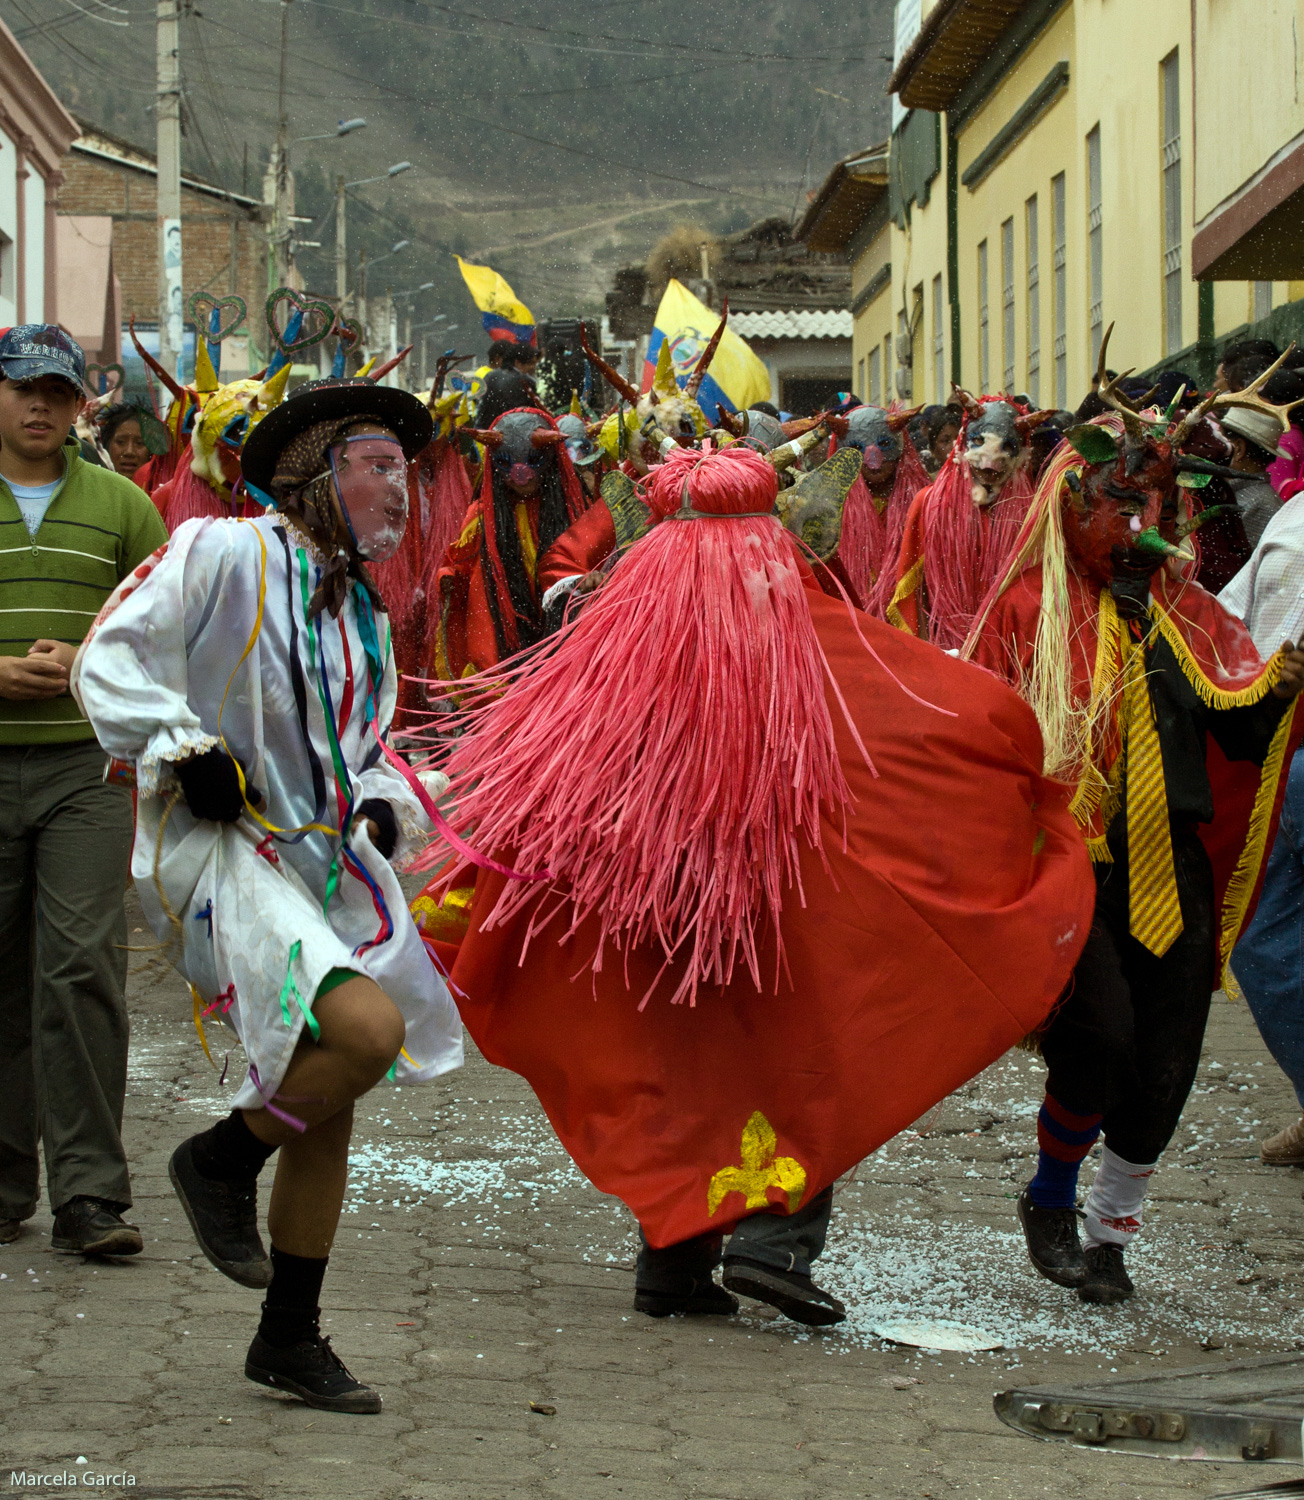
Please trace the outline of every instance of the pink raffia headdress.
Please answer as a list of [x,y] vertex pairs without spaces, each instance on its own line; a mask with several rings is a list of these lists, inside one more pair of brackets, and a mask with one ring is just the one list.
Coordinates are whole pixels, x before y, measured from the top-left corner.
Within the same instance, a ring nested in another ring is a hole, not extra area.
[[[839,762],[824,682],[832,680],[811,616],[795,541],[771,513],[777,489],[775,469],[758,454],[739,445],[716,453],[677,448],[647,479],[646,499],[658,523],[630,551],[572,625],[496,676],[501,694],[465,714],[466,730],[447,764],[459,832],[517,869],[550,873],[530,934],[568,908],[563,940],[593,916],[600,926],[591,968],[600,971],[607,943],[624,952],[648,942],[682,968],[671,1000],[694,1003],[699,985],[727,986],[741,957],[759,989],[758,926],[766,917],[776,936],[785,891],[800,886],[800,839],[822,852],[821,817],[845,824],[850,793]],[[484,927],[504,924],[540,897],[537,885],[511,881],[484,918]]]

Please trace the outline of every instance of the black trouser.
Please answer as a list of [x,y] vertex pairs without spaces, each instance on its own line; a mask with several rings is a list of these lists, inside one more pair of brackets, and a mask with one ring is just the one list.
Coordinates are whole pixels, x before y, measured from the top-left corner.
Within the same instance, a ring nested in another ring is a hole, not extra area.
[[104,784],[105,753],[94,740],[69,744],[0,747],[0,951],[5,969],[0,977],[0,1219],[30,1217],[38,1192],[38,1135],[43,1144],[51,1208],[57,1210],[75,1196],[97,1197],[126,1208],[131,1202],[130,1180],[120,1134],[127,1072],[128,1022],[124,991],[127,964],[124,896],[132,839],[132,802],[126,788]]
[[[832,1209],[832,1189],[827,1187],[793,1215],[776,1211],[755,1214],[739,1222],[730,1238],[728,1259],[745,1259],[776,1269],[809,1276],[812,1262],[822,1252]],[[641,1246],[636,1269],[636,1285],[639,1290],[679,1294],[690,1292],[694,1283],[708,1282],[723,1257],[723,1234],[706,1234],[657,1250],[649,1246],[640,1229]]]
[[1216,927],[1212,869],[1194,824],[1171,824],[1176,881],[1185,929],[1162,957],[1155,957],[1129,934],[1126,833],[1110,840],[1116,863],[1096,866],[1097,903],[1090,935],[1066,995],[1042,1038],[1042,1051],[1049,1068],[1047,1091],[1073,1114],[1103,1114],[1104,1143],[1126,1162],[1155,1162],[1173,1135],[1196,1074],[1216,973]]

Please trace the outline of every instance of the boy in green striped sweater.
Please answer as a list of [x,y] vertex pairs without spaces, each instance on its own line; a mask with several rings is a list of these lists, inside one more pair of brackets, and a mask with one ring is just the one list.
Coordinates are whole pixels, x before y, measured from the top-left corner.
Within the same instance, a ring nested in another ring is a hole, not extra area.
[[130,1184],[120,1133],[127,1065],[128,1025],[124,998],[126,926],[122,900],[132,840],[132,806],[127,788],[104,783],[106,756],[67,689],[76,649],[113,588],[168,538],[155,506],[130,480],[85,461],[70,429],[83,403],[84,354],[70,336],[51,324],[11,327],[0,339],[0,949],[8,968],[0,993],[0,1244],[16,1239],[35,1209],[39,1190],[37,1140],[43,1144],[56,1250],[93,1254],[133,1254],[142,1249],[141,1235],[120,1216],[131,1205]]

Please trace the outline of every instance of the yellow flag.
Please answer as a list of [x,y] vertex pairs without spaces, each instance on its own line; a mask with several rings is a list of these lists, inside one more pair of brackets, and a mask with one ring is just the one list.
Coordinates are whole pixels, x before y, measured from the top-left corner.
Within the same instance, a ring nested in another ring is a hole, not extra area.
[[491,336],[513,338],[520,342],[529,342],[534,329],[534,317],[530,310],[518,300],[512,288],[502,276],[491,268],[466,262],[459,256],[457,260],[463,278],[478,309],[482,312],[484,325]]
[[[670,280],[661,299],[648,349],[642,388],[651,386],[663,344],[667,344],[678,382],[682,387],[719,323],[719,314],[710,309],[676,279]],[[711,419],[718,405],[729,411],[743,410],[756,401],[770,399],[771,384],[768,370],[743,339],[727,327],[699,391],[698,401]]]

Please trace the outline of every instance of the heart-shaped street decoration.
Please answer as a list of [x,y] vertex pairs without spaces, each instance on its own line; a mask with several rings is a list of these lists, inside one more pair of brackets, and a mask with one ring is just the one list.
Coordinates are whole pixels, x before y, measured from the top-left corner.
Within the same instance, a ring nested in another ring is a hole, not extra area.
[[[270,337],[280,351],[288,358],[318,343],[330,333],[335,323],[335,310],[328,302],[306,297],[299,291],[285,286],[275,289],[266,302],[266,315]],[[299,328],[292,338],[287,336],[294,323],[296,311],[299,315]],[[282,314],[282,304],[288,309]]]
[[[206,292],[201,291],[192,295],[187,304],[192,320],[206,342],[212,343],[224,341],[243,324],[247,316],[247,305],[242,297],[233,295],[217,298]],[[218,315],[218,327],[216,333],[212,332],[212,316],[215,311]]]
[[108,394],[116,394],[121,391],[125,378],[125,371],[122,364],[115,362],[106,365],[92,362],[86,365],[85,382],[88,389],[96,397]]

